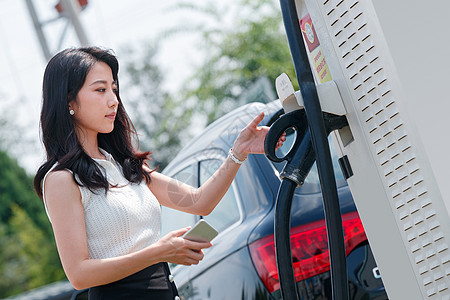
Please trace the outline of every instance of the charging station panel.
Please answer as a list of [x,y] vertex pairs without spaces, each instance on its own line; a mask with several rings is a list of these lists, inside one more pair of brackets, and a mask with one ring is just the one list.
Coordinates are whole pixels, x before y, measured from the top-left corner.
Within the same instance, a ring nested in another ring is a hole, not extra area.
[[[445,202],[438,185],[423,145],[415,123],[409,113],[407,94],[397,71],[372,1],[366,0],[296,0],[299,23],[304,35],[312,37],[316,48],[309,47],[310,62],[318,86],[331,80],[336,83],[341,99],[332,99],[332,101],[342,101],[346,111],[349,127],[335,133],[335,141],[342,156],[346,155],[353,175],[347,179],[385,286],[390,299],[450,299],[450,220],[449,215],[450,203]],[[318,62],[314,59],[323,59],[324,63]],[[319,43],[321,53],[316,52]],[[323,75],[324,67],[329,74]]]

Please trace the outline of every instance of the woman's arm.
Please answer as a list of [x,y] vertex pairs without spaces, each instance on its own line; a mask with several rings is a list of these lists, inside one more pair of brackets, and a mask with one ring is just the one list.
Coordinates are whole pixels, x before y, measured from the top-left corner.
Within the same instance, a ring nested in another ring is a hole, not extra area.
[[226,193],[234,178],[240,166],[234,162],[228,157],[220,167],[200,188],[195,188],[157,172],[151,173],[151,180],[149,187],[158,200],[161,205],[189,213],[200,215],[208,215],[215,207]]
[[[149,187],[160,203],[162,205],[189,213],[201,215],[207,215],[215,208],[227,191],[231,184],[240,166],[229,157],[223,163],[219,168],[201,187],[197,189],[156,172],[151,173],[151,180]],[[233,152],[237,159],[241,160],[245,160],[249,153],[264,153],[264,140],[270,127],[263,126],[259,127],[257,126],[265,116],[261,113],[241,131],[233,145]],[[285,140],[285,135],[283,135],[277,144],[277,148],[281,146]]]
[[65,272],[69,280],[76,289],[82,289],[113,282],[123,278],[143,269],[148,266],[160,262],[170,262],[187,265],[196,264],[204,257],[201,249],[210,247],[211,243],[200,243],[187,240],[180,237],[188,230],[185,228],[172,232],[162,238],[156,243],[137,252],[114,258],[100,259],[89,259],[83,209],[80,191],[70,172],[66,171],[56,171],[49,174],[45,181],[45,199],[48,212],[52,225],[60,258]]

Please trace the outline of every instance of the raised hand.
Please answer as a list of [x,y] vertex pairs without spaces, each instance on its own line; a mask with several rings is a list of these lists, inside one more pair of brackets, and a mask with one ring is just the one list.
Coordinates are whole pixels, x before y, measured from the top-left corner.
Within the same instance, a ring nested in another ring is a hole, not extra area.
[[[264,153],[264,141],[270,127],[266,126],[257,126],[262,121],[264,117],[264,113],[262,112],[252,120],[240,133],[234,143],[233,148],[233,152],[236,157],[240,160],[244,160],[249,153],[258,154]],[[282,146],[287,137],[283,134],[280,138],[276,146],[277,149]]]

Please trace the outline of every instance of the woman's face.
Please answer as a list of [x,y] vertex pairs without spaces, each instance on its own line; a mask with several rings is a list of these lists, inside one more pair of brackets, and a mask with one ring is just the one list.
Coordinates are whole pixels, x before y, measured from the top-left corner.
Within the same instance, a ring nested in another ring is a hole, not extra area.
[[97,133],[108,133],[113,130],[118,104],[116,93],[117,87],[112,75],[111,69],[105,62],[97,62],[87,74],[86,79],[82,87],[78,93],[76,99],[69,103],[69,108],[75,111],[73,117],[76,121],[77,133],[80,139],[80,132],[84,137],[97,136]]

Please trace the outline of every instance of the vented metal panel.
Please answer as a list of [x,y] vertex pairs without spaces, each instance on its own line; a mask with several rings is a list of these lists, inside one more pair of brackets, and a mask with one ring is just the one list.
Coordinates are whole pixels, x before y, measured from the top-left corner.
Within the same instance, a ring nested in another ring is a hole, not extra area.
[[[378,173],[386,198],[378,201],[388,201],[393,215],[386,214],[386,218],[393,218],[398,228],[391,230],[398,230],[403,240],[404,249],[400,250],[408,256],[417,282],[423,294],[416,299],[450,299],[450,263],[448,213],[442,203],[442,198],[436,188],[433,176],[430,176],[428,166],[423,167],[427,162],[421,155],[421,148],[417,146],[416,133],[409,124],[399,100],[402,95],[389,62],[387,47],[380,46],[380,31],[372,10],[370,1],[344,0],[317,0],[316,4],[308,7],[316,27],[322,28],[319,32],[319,40],[330,40],[334,51],[328,50],[326,59],[331,62],[331,72],[333,80],[342,75],[341,82],[337,81],[341,91],[343,81],[348,88],[343,94],[344,99],[347,94],[352,102],[351,108],[347,103],[349,123],[358,125],[373,159],[373,167]],[[358,206],[358,201],[367,201],[364,199],[354,199]],[[340,65],[340,71],[336,72],[336,65]],[[355,136],[356,144],[362,141]],[[395,265],[384,270],[394,270]],[[350,164],[361,163],[350,160]],[[311,12],[316,8],[321,12]],[[366,167],[371,165],[369,160]],[[371,229],[372,234],[377,230]],[[329,33],[326,38],[324,32]],[[335,72],[333,73],[333,59]],[[395,262],[395,257],[390,259]]]

